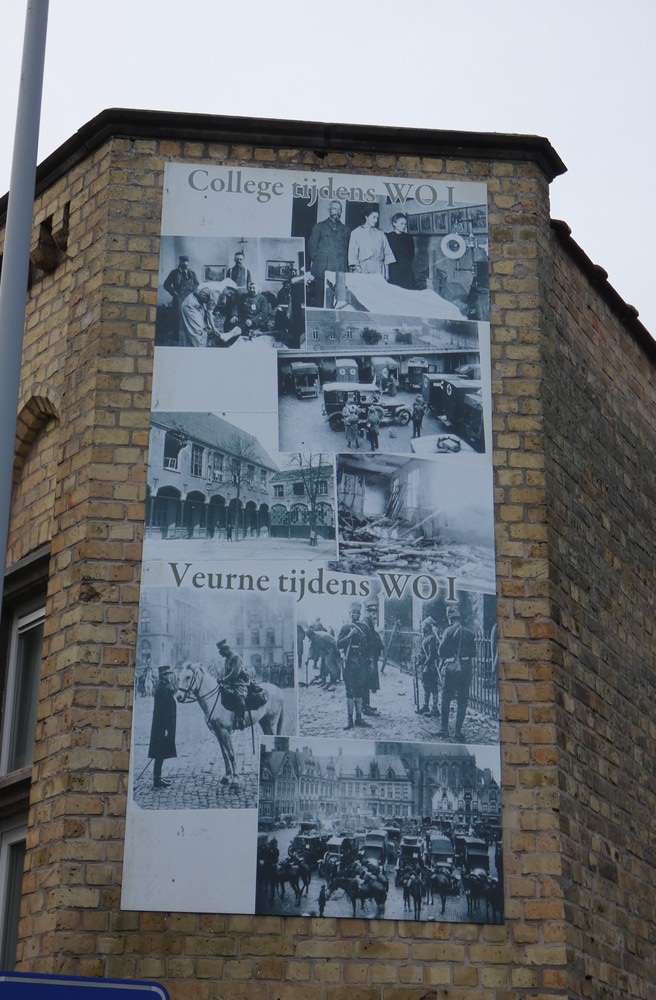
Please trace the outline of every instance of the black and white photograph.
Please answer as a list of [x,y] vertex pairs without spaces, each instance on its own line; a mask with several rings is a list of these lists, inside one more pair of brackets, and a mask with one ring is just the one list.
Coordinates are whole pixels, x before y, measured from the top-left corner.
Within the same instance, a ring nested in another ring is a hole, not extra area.
[[[415,198],[409,197],[410,187],[402,182],[388,182],[385,186],[388,195],[376,198],[373,191],[337,189],[340,197],[331,197],[329,192],[294,198],[291,235],[305,237],[308,280],[308,307],[333,310],[361,311],[392,316],[414,316],[428,319],[489,321],[488,240],[485,225],[487,205],[483,203],[446,210],[447,200],[442,205],[430,198],[430,210],[425,210]],[[439,207],[444,207],[443,220],[434,228],[434,220]],[[455,241],[443,243],[450,235]],[[474,219],[479,223],[474,232]]]
[[378,451],[390,454],[419,454],[426,458],[441,455],[470,457],[485,452],[485,412],[479,352],[462,352],[411,354],[395,353],[355,353],[351,356],[305,354],[278,358],[279,423],[280,449],[286,451],[305,448],[311,443],[328,451]]
[[[314,173],[257,167],[168,163],[164,181],[130,778],[123,903],[152,910],[500,921],[496,841],[499,835],[498,687],[494,625],[486,186],[482,183],[376,177]],[[435,858],[438,839],[446,852],[444,872]],[[199,865],[209,873],[201,883],[192,875]]]
[[305,339],[305,280],[303,272],[304,248],[302,240],[285,237],[216,237],[175,236],[162,238],[161,244],[155,344],[159,346],[204,347],[231,347],[239,341],[254,341],[281,349],[300,349]]
[[233,561],[271,558],[313,561],[335,558],[336,548],[335,483],[333,456],[319,452],[278,453],[266,451],[255,435],[213,412],[167,412],[156,410],[151,415],[144,559],[182,559],[202,552],[204,558],[229,558]]
[[257,751],[260,734],[293,735],[298,730],[294,666],[294,621],[291,600],[283,594],[234,593],[190,586],[143,587],[141,592],[138,632],[132,752],[136,767],[131,792],[135,806],[148,810],[253,809],[257,803]]
[[498,746],[434,745],[386,739],[351,744],[342,740],[263,738],[260,750],[257,867],[255,913],[262,914],[500,924],[503,920],[503,859],[501,847],[500,755]]
[[455,588],[455,583],[395,572],[381,574],[369,581],[367,598],[308,596],[297,606],[297,676],[300,735],[323,737],[340,735],[348,739],[408,739],[421,742],[464,742],[468,744],[493,744],[499,741],[498,662],[496,631],[496,595]]
[[366,453],[343,453],[337,456],[337,489],[339,558],[334,568],[343,572],[367,574],[394,569],[428,573],[439,580],[454,576],[464,585],[493,592],[495,587],[494,527],[493,519],[492,470],[487,466],[463,462],[454,465],[447,459],[408,458]]
[[479,350],[479,332],[481,328],[487,329],[488,325],[456,317],[448,319],[409,315],[394,315],[351,309],[331,310],[308,308],[306,312],[307,333],[306,352],[342,353],[369,351],[388,351],[393,352],[410,349],[417,352],[436,351],[470,352]]

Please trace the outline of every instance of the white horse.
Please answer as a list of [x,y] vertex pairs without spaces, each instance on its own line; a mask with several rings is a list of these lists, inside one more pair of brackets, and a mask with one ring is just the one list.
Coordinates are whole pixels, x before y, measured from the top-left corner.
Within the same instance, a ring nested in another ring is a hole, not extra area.
[[[197,703],[203,711],[207,726],[217,739],[223,758],[226,772],[220,783],[237,785],[236,765],[231,735],[237,728],[237,721],[235,713],[224,708],[221,699],[223,685],[204,669],[200,663],[184,662],[178,673],[178,684],[175,697],[180,704]],[[259,724],[262,732],[268,735],[285,735],[285,705],[281,690],[275,685],[264,683],[259,685],[267,696],[267,703],[256,710],[246,712],[245,720],[246,728]]]

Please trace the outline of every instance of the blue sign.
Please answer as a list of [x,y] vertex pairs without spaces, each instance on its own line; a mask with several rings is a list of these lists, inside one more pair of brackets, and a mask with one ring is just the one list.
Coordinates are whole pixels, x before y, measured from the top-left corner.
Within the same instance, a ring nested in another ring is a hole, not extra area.
[[92,978],[31,973],[7,972],[0,972],[0,1000],[147,1000],[151,997],[160,1000],[169,1000],[169,996],[164,987],[152,982]]

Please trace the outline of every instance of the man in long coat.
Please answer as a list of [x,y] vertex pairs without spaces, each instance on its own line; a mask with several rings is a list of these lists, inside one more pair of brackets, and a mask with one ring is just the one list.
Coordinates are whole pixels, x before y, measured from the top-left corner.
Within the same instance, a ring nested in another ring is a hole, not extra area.
[[159,668],[158,684],[154,694],[154,704],[149,746],[148,757],[154,760],[153,786],[157,789],[165,788],[170,786],[170,781],[164,780],[161,775],[163,760],[177,758],[177,753],[175,741],[177,714],[177,705],[174,695],[177,687],[172,668],[166,665]]
[[378,601],[370,601],[365,606],[365,624],[368,630],[368,647],[369,661],[363,693],[362,711],[364,715],[378,715],[379,711],[370,704],[370,695],[380,690],[380,684],[378,668],[378,662],[384,651],[383,643],[376,629],[378,610]]
[[325,276],[326,271],[343,272],[348,271],[348,249],[349,231],[341,221],[342,207],[338,201],[330,202],[328,218],[314,225],[307,243],[307,251],[313,281],[309,291],[308,304],[317,307],[332,307],[333,301],[325,302],[324,294]]
[[462,741],[462,728],[466,714],[473,668],[476,652],[476,643],[474,633],[468,628],[461,625],[460,612],[457,606],[452,605],[447,608],[448,626],[444,633],[438,649],[438,654],[444,664],[444,677],[442,695],[442,714],[440,735],[448,737],[449,714],[452,701],[455,696],[457,704],[455,727],[455,740]]
[[344,729],[349,730],[355,727],[370,728],[370,724],[362,718],[363,697],[367,691],[368,675],[370,660],[370,634],[368,626],[360,621],[361,605],[356,602],[351,605],[350,620],[341,627],[337,637],[337,645],[344,657],[343,676],[347,702],[347,724]]
[[424,703],[422,707],[418,707],[417,711],[421,714],[429,714],[431,697],[433,701],[433,716],[439,717],[438,699],[439,691],[439,670],[438,641],[435,629],[436,623],[432,618],[428,617],[422,621],[422,635],[421,648],[418,659],[418,664],[421,668],[421,679],[424,695]]

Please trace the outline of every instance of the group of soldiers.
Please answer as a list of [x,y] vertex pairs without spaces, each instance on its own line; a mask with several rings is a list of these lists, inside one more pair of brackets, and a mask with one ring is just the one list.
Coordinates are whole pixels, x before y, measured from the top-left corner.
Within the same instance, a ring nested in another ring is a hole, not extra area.
[[[380,690],[379,662],[384,653],[384,644],[377,630],[378,602],[370,601],[363,606],[358,602],[351,603],[348,621],[342,625],[335,637],[319,620],[300,631],[300,643],[305,635],[310,641],[308,659],[314,660],[318,675],[314,682],[331,692],[342,678],[346,695],[347,718],[344,730],[372,728],[366,717],[378,715],[379,711],[371,703],[371,696]],[[414,663],[415,697],[418,713],[441,720],[439,736],[449,738],[449,720],[452,703],[456,701],[455,740],[461,741],[476,653],[476,642],[474,632],[462,624],[458,605],[452,604],[447,606],[447,627],[441,635],[437,624],[430,616],[422,620],[420,647]]]
[[[423,705],[418,704],[417,711],[421,714],[431,714],[437,719],[441,719],[440,736],[449,737],[449,718],[452,701],[456,700],[455,740],[461,741],[462,729],[466,714],[476,649],[474,632],[461,624],[460,613],[458,605],[449,605],[446,612],[448,625],[441,638],[437,631],[437,624],[430,616],[423,619],[421,646],[415,663],[416,697],[419,702],[419,673],[423,690]],[[439,705],[441,687],[441,712]]]
[[319,619],[304,629],[299,627],[299,648],[302,656],[302,641],[305,636],[309,641],[308,660],[313,660],[320,676],[311,683],[317,683],[327,691],[333,691],[341,679],[344,683],[347,707],[347,723],[344,730],[370,727],[363,716],[379,715],[378,711],[371,703],[371,695],[380,689],[378,664],[383,651],[383,644],[377,630],[378,604],[373,601],[366,604],[363,620],[361,602],[355,602],[350,606],[349,621],[341,626],[336,636],[323,625]]
[[347,448],[359,449],[361,437],[364,433],[372,451],[379,449],[379,431],[384,415],[384,410],[375,397],[373,402],[365,406],[359,406],[355,403],[346,403],[342,411]]

